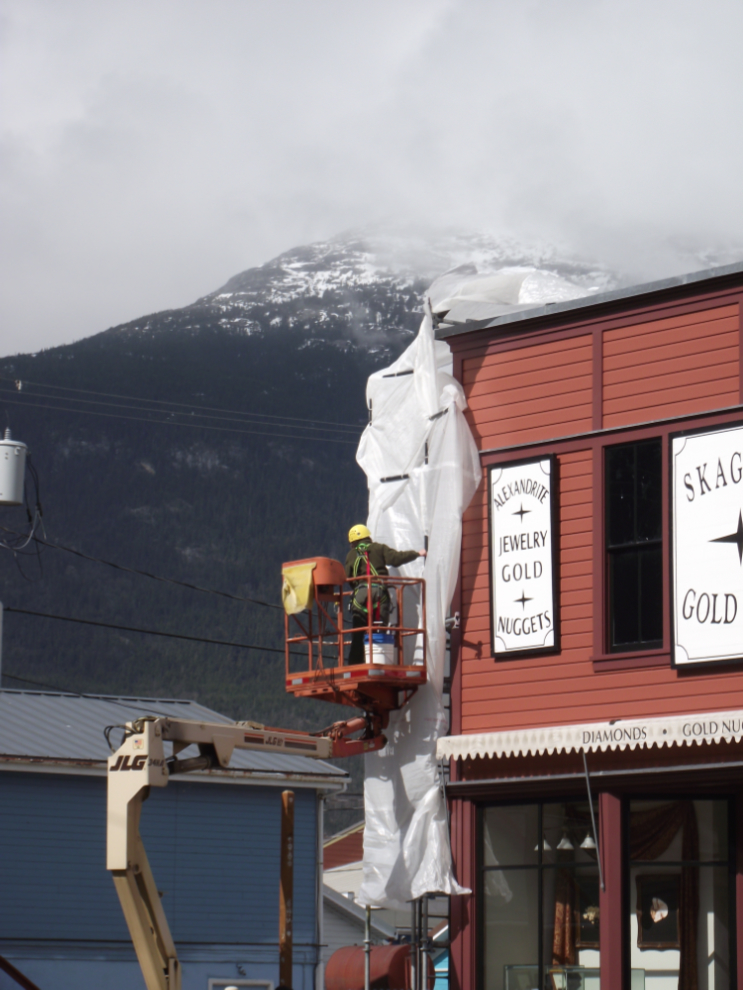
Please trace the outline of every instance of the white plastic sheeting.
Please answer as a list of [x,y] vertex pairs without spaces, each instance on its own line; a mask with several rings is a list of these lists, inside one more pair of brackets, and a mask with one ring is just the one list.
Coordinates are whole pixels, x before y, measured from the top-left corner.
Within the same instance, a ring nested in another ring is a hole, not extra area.
[[445,274],[436,280],[429,291],[433,312],[447,323],[462,323],[468,320],[482,320],[517,311],[530,309],[548,302],[561,302],[584,297],[599,290],[600,286],[580,285],[551,271],[532,267],[510,266],[491,273],[465,272],[458,270]]
[[[457,581],[460,553],[462,515],[482,478],[478,452],[462,410],[466,407],[463,390],[452,376],[451,352],[446,342],[435,342],[430,311],[424,318],[418,336],[396,362],[370,377],[366,394],[373,416],[361,440],[356,458],[367,475],[369,490],[368,526],[374,539],[397,549],[421,549],[429,536],[428,556],[399,569],[402,575],[426,577],[427,682],[401,711],[391,713],[385,749],[365,756],[365,796],[364,875],[357,902],[374,907],[402,908],[406,902],[428,893],[463,894],[453,875],[445,804],[436,756],[436,742],[448,729],[442,702],[446,638],[445,621]],[[419,643],[406,658],[407,664],[421,660]]]
[[[551,271],[515,265],[486,274],[467,264],[438,278],[428,290],[428,310],[415,341],[390,367],[371,376],[366,393],[373,417],[361,440],[356,458],[367,475],[370,498],[368,524],[374,539],[399,549],[419,549],[429,536],[429,556],[400,569],[402,574],[425,576],[427,593],[427,652],[428,682],[404,709],[391,716],[384,750],[365,756],[365,799],[364,878],[357,900],[364,905],[395,908],[426,893],[463,893],[453,877],[445,806],[436,759],[437,740],[448,730],[442,703],[445,649],[445,620],[458,577],[462,516],[482,477],[477,448],[463,413],[466,403],[462,387],[453,379],[450,346],[434,339],[431,310],[447,322],[485,319],[546,303],[577,298],[599,290],[600,285],[580,285]],[[420,658],[420,646],[405,658],[409,664]],[[596,278],[603,286],[607,278],[597,271]]]

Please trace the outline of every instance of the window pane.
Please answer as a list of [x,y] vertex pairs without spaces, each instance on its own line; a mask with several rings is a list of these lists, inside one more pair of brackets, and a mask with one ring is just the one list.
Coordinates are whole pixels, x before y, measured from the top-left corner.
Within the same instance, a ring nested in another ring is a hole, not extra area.
[[699,872],[699,894],[700,906],[698,928],[699,935],[698,950],[698,990],[729,990],[731,926],[728,874],[726,868],[710,868],[700,867]]
[[639,553],[640,577],[640,593],[639,597],[640,617],[640,641],[644,643],[661,642],[663,635],[662,559],[661,547],[645,549]]
[[606,453],[607,475],[606,482],[608,515],[607,526],[607,539],[610,546],[634,542],[635,534],[635,462],[633,446],[608,448]]
[[[701,990],[729,990],[730,954],[730,913],[728,873],[725,867],[652,867],[633,867],[630,872],[630,895],[631,907],[629,931],[631,968],[644,970],[646,990],[686,990],[689,986]],[[684,970],[690,975],[678,979]]]
[[[598,979],[600,962],[599,946],[600,924],[599,901],[599,878],[597,866],[590,869],[576,869],[567,867],[544,869],[543,874],[543,957],[546,974],[556,970],[581,968],[584,984],[588,977]],[[553,985],[548,979],[543,984],[548,987]]]
[[[630,858],[634,861],[657,862],[680,862],[685,860],[728,862],[728,801],[718,800],[674,801],[632,801],[630,805]],[[688,826],[690,830],[684,843],[684,830]]]
[[662,449],[660,438],[606,449],[607,542],[610,627],[609,632],[609,646],[613,649],[635,649],[652,644],[662,643],[663,630],[662,611],[662,551],[659,544],[662,536]]
[[636,541],[656,540],[661,538],[662,503],[661,482],[661,440],[654,440],[649,442],[641,443],[636,446]]
[[647,547],[634,551],[622,551],[611,554],[609,558],[609,596],[611,608],[611,628],[610,646],[615,647],[633,647],[663,642],[662,552],[660,547]]
[[531,865],[538,863],[538,805],[515,806],[493,807],[486,809],[483,818],[483,862],[485,866]]
[[699,858],[703,861],[727,862],[729,857],[728,840],[728,802],[724,800],[700,800],[694,802],[697,820],[699,837]]
[[633,551],[612,554],[609,559],[609,582],[611,609],[611,646],[636,645],[639,641],[638,576],[638,553]]
[[[538,955],[539,912],[538,907],[538,870],[510,870],[506,871],[486,871],[484,883],[484,987],[488,990],[539,990]],[[492,874],[498,874],[497,882],[487,883]]]
[[[596,854],[593,839],[589,805],[585,802],[550,803],[543,806],[543,834],[544,838],[543,863],[568,863],[572,865],[588,865],[596,863]],[[598,809],[594,801],[594,813],[598,826]]]
[[[728,856],[728,802],[724,800],[646,801],[630,802],[630,857],[637,862],[630,868],[630,947],[632,968],[645,968],[647,990],[683,990],[694,985],[700,990],[729,990],[731,922],[728,866],[713,867],[663,864],[705,860],[726,861]],[[683,975],[685,971],[696,976],[696,982]]]

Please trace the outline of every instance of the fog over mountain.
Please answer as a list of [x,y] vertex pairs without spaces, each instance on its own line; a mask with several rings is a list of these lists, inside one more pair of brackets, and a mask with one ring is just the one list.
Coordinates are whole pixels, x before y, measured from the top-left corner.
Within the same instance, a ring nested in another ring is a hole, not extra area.
[[180,306],[208,293],[230,273],[261,264],[291,245],[327,241],[338,231],[377,223],[481,230],[561,246],[640,281],[702,268],[706,251],[738,261],[743,254],[743,133],[735,124],[743,77],[738,40],[743,30],[743,6],[735,0],[624,0],[620,4],[591,0],[372,0],[368,3],[222,0],[129,0],[124,4],[76,0],[0,0],[0,66],[4,100],[0,122],[1,354],[32,350],[85,337],[143,314]]

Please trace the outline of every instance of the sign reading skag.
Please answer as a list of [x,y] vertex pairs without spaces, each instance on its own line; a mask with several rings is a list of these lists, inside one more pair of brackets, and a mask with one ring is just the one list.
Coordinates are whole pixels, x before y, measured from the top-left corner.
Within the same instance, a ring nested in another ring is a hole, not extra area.
[[556,530],[555,520],[556,504],[555,494],[557,462],[555,456],[494,466],[489,469],[489,488],[490,557],[493,652],[494,657],[554,650],[558,647],[555,550]]
[[743,656],[743,425],[671,437],[672,480],[673,614],[673,658],[675,665],[740,660]]

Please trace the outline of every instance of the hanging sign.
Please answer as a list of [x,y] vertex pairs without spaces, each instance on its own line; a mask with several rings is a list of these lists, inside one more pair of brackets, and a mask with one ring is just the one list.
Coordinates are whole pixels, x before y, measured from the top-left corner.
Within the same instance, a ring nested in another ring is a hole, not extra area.
[[675,665],[741,660],[743,656],[743,424],[714,430],[671,437],[673,638],[673,661]]
[[489,469],[489,502],[492,644],[493,656],[500,658],[526,652],[553,651],[558,648],[556,577],[556,485],[557,459],[550,457],[493,466]]

